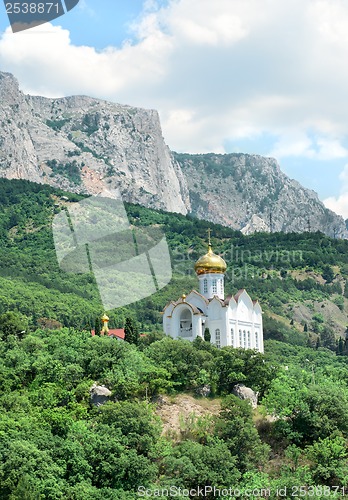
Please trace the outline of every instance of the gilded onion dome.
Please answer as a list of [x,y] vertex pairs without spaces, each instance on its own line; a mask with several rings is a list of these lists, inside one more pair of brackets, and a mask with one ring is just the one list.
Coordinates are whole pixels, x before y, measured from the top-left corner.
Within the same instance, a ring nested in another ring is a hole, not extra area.
[[223,274],[225,273],[227,267],[225,261],[219,256],[212,252],[212,248],[210,242],[208,246],[208,251],[205,255],[198,259],[196,263],[194,268],[197,275],[218,273]]

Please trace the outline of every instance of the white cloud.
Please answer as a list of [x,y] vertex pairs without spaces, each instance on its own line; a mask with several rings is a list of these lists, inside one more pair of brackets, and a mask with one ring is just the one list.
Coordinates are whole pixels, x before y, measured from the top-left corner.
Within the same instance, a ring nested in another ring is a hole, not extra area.
[[341,187],[341,191],[340,195],[336,197],[334,196],[326,198],[323,202],[326,207],[341,215],[346,219],[348,219],[348,163],[342,171],[339,176],[342,183]]
[[9,29],[0,38],[0,68],[15,74],[26,92],[54,96],[73,94],[86,94],[124,103],[158,109],[161,115],[164,135],[171,148],[179,151],[202,152],[210,150],[223,151],[225,142],[233,143],[241,138],[259,137],[263,134],[277,138],[271,153],[281,158],[295,156],[323,161],[347,157],[348,131],[348,101],[346,97],[348,84],[348,4],[339,0],[222,0],[170,0],[165,7],[154,9],[155,2],[150,0],[133,26],[135,41],[97,51],[93,47],[72,45],[68,30],[48,25],[14,35]]
[[343,193],[345,194],[340,195],[337,197],[330,197],[324,200],[323,202],[326,207],[338,214],[343,216],[345,218],[343,219],[348,219],[348,193]]

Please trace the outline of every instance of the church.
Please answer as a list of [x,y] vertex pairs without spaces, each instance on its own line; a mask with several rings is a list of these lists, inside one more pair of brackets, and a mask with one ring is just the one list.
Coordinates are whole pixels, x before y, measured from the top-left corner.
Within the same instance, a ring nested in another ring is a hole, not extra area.
[[252,349],[264,353],[263,336],[262,311],[258,301],[252,301],[246,290],[242,289],[234,296],[224,297],[224,279],[227,266],[224,260],[213,252],[209,236],[208,252],[196,262],[195,269],[199,282],[199,292],[192,290],[188,296],[183,295],[179,300],[170,302],[165,308],[163,314],[163,325],[164,333],[175,339],[181,338],[192,341],[197,337],[204,338],[204,332],[209,329],[211,342],[219,348],[226,346],[231,346],[235,348]]

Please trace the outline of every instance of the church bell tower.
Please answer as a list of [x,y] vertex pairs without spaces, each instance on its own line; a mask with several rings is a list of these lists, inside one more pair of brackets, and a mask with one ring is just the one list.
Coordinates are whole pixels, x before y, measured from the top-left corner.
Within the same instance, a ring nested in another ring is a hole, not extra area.
[[227,267],[225,261],[219,256],[214,253],[213,254],[210,235],[211,231],[209,228],[208,232],[209,236],[208,245],[208,252],[197,261],[195,265],[195,271],[199,279],[200,293],[209,300],[216,296],[222,300],[224,300],[224,277]]

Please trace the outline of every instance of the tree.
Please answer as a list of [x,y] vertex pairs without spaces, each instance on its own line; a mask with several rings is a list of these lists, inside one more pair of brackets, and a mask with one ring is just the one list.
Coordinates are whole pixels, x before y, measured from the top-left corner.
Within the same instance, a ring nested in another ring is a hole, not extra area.
[[139,333],[138,328],[135,322],[132,318],[128,317],[127,317],[125,321],[125,325],[124,329],[125,333],[125,340],[129,343],[137,345],[139,340]]
[[327,348],[331,350],[336,350],[336,341],[334,332],[332,328],[331,327],[327,327],[321,332],[320,336],[322,345]]
[[211,340],[211,336],[209,328],[205,328],[204,333],[204,339],[206,342],[210,342]]
[[333,280],[335,276],[331,266],[329,265],[325,265],[323,268],[322,274],[323,280],[324,278],[327,283],[331,283]]
[[99,316],[97,318],[96,316],[95,323],[95,334],[96,336],[100,336],[101,334],[101,329],[102,325],[101,324],[101,320]]
[[232,455],[236,457],[238,470],[243,473],[250,469],[257,467],[261,467],[267,460],[270,451],[268,445],[262,443],[252,419],[252,410],[249,402],[241,400],[235,396],[229,395],[222,403],[220,413],[216,423],[216,430],[218,437],[225,442]]
[[337,349],[337,355],[343,355],[344,349],[344,343],[342,337],[340,337],[338,342]]
[[0,338],[4,339],[11,335],[23,335],[28,328],[28,319],[17,313],[10,311],[0,315]]

